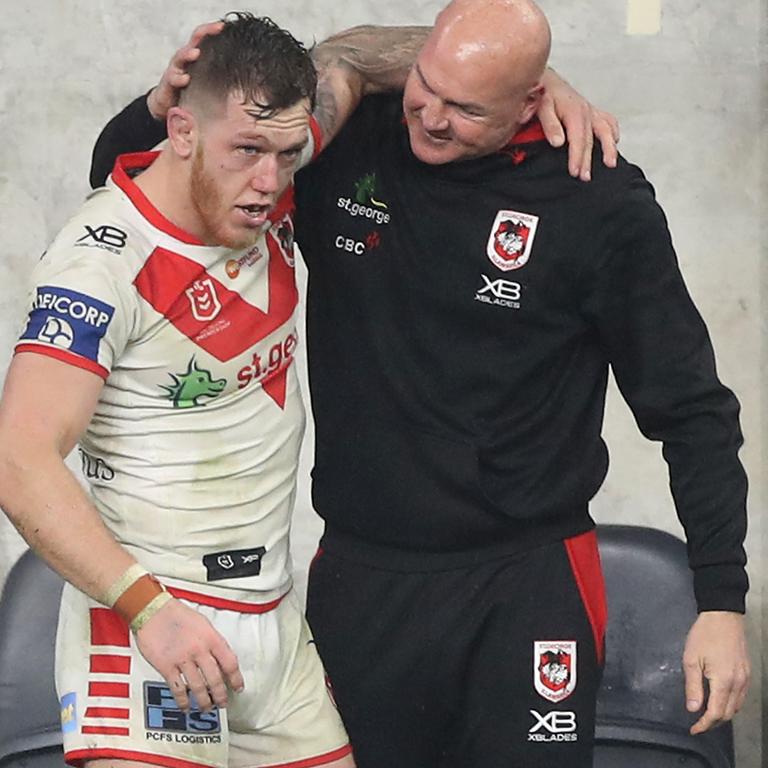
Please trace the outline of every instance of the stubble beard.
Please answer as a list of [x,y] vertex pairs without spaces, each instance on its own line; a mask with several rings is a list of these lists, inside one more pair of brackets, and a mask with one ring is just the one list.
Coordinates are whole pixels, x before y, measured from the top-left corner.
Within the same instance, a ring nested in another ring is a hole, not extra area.
[[239,237],[234,237],[228,234],[224,221],[228,213],[223,203],[221,193],[215,182],[205,169],[204,154],[202,146],[198,145],[192,165],[190,182],[191,202],[201,224],[202,236],[201,238],[206,245],[221,246],[234,250],[239,250],[251,247],[255,245],[261,233],[256,230],[252,232],[246,231]]

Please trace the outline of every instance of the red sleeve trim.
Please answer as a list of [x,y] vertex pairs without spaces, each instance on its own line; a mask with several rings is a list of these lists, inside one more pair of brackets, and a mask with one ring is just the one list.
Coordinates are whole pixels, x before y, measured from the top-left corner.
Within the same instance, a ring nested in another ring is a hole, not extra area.
[[323,143],[323,138],[322,129],[313,114],[310,121],[310,128],[314,144],[313,152],[311,160],[314,161],[324,148]]
[[40,345],[23,343],[25,344],[17,344],[14,350],[14,354],[30,352],[47,356],[58,360],[73,366],[86,370],[95,374],[106,380],[110,373],[108,369],[86,358],[67,351],[51,347]]

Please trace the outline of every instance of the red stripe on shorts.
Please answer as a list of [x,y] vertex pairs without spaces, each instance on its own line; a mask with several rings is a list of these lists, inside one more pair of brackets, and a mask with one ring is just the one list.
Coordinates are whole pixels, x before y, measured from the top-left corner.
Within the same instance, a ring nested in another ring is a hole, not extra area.
[[339,759],[351,753],[353,748],[349,745],[345,746],[325,754],[301,760],[277,764],[271,764],[261,768],[313,768],[317,766],[321,766]]
[[604,660],[604,643],[607,620],[607,608],[604,583],[595,529],[565,540],[565,545],[575,580],[591,625],[597,652],[598,663],[602,664]]
[[92,654],[90,658],[90,672],[101,673],[129,674],[131,666],[131,657],[114,655],[98,654]]
[[66,752],[64,756],[66,763],[70,765],[81,766],[87,761],[99,759],[114,759],[138,761],[138,762],[162,766],[166,768],[209,768],[208,764],[200,763],[149,753],[127,750],[108,748],[100,749],[85,749]]
[[129,694],[129,686],[127,683],[97,682],[90,682],[88,688],[88,695],[92,697],[128,698]]
[[129,647],[129,629],[127,624],[119,615],[109,608],[90,608],[91,626],[91,643],[95,646],[101,646],[106,645],[122,647]]
[[123,719],[129,719],[129,711],[127,708],[105,707],[88,707],[85,712],[84,717],[87,718],[100,718]]
[[197,604],[209,606],[222,610],[227,610],[234,611],[245,614],[259,614],[269,612],[278,606],[285,596],[283,595],[276,599],[266,603],[250,603],[239,601],[235,601],[202,594],[168,586],[167,591],[174,597],[192,602]]
[[105,726],[83,726],[81,730],[83,734],[113,735],[116,736],[129,736],[129,728]]

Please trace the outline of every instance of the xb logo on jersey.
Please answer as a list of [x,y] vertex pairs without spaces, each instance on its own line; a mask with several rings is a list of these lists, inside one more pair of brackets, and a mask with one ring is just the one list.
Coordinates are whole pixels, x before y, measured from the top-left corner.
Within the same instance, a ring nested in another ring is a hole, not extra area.
[[100,247],[117,254],[126,245],[128,234],[124,231],[116,227],[109,225],[102,225],[98,227],[92,227],[88,225],[83,225],[87,233],[76,241],[75,246],[81,246]]
[[576,712],[570,711],[551,711],[542,715],[531,708],[530,713],[536,722],[528,731],[528,741],[537,742],[573,742],[578,741]]
[[481,273],[483,284],[475,293],[475,300],[483,303],[495,305],[513,309],[520,309],[521,287],[520,283],[510,281],[500,278],[493,280]]

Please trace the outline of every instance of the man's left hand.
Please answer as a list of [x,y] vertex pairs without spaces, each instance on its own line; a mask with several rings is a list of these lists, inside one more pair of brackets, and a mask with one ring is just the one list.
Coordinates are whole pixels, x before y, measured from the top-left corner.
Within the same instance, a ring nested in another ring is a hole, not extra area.
[[548,68],[542,80],[545,89],[537,115],[549,143],[556,147],[562,146],[567,137],[569,148],[569,171],[571,175],[587,182],[591,179],[592,151],[595,136],[601,144],[604,164],[609,167],[615,167],[617,162],[617,145],[620,137],[618,122],[614,116],[593,106],[554,71]]
[[691,734],[698,734],[731,719],[744,703],[750,679],[750,664],[747,649],[744,626],[744,617],[738,613],[723,611],[707,611],[701,613],[688,634],[683,659],[686,692],[686,705],[689,712],[699,712],[704,705],[704,679],[708,682],[709,696],[705,712],[690,729]]

